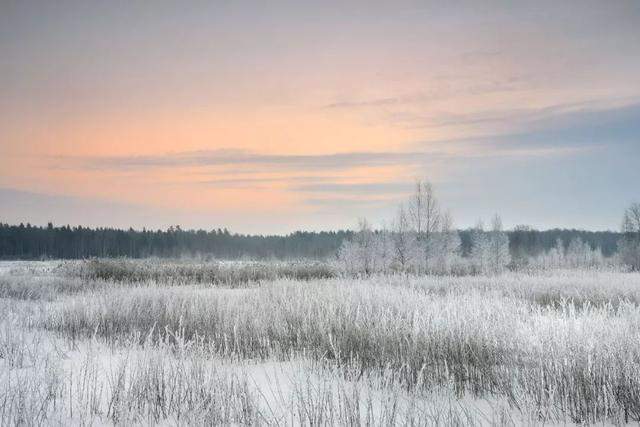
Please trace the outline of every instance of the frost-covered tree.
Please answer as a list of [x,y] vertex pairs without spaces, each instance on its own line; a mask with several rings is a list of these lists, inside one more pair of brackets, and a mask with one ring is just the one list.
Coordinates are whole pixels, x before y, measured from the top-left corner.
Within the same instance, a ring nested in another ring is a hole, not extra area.
[[628,233],[636,235],[640,235],[640,203],[633,203],[625,212],[623,218],[623,223],[622,230],[624,233]]
[[360,221],[359,228],[350,241],[344,242],[338,252],[338,260],[345,272],[368,275],[377,272],[387,272],[391,270],[407,272],[415,272],[450,273],[454,263],[459,262],[461,241],[459,234],[453,228],[451,214],[441,214],[431,183],[418,181],[416,185],[416,190],[406,206],[402,204],[389,230],[383,226],[382,230],[373,231],[365,219]]
[[625,212],[623,217],[622,228],[623,236],[618,243],[618,250],[621,262],[635,271],[640,271],[640,203],[633,203]]
[[417,180],[415,192],[409,201],[408,210],[408,215],[410,219],[418,241],[422,247],[425,258],[425,263],[428,263],[428,258],[432,252],[430,247],[433,243],[433,235],[437,232],[440,225],[441,217],[439,206],[432,184],[426,181]]
[[380,231],[376,232],[374,235],[374,262],[373,271],[387,273],[391,268],[393,262],[394,252],[394,246],[391,233],[384,224]]
[[471,252],[470,254],[471,262],[476,272],[483,273],[487,273],[489,270],[489,241],[487,233],[484,232],[484,223],[480,220],[473,229],[471,235]]
[[539,255],[531,261],[531,267],[548,270],[551,269],[570,268],[575,269],[601,267],[607,265],[607,261],[604,257],[599,247],[593,248],[579,237],[571,239],[565,251],[564,243],[561,239],[557,239],[555,247],[542,254]]
[[457,231],[453,229],[453,221],[450,213],[447,212],[441,216],[440,231],[432,236],[431,253],[429,256],[429,271],[442,274],[450,273],[454,262],[458,259],[461,244],[461,240]]
[[376,256],[375,251],[376,242],[375,235],[366,219],[361,219],[359,222],[358,230],[354,235],[351,241],[344,241],[338,252],[338,259],[346,272],[354,274],[363,274],[368,275],[374,272],[375,260]]
[[539,268],[548,269],[557,269],[562,268],[566,265],[565,256],[565,252],[564,245],[562,239],[558,238],[556,242],[555,246],[545,253],[539,256],[536,264]]
[[395,250],[393,235],[384,225],[379,231],[373,231],[367,220],[363,219],[359,221],[358,229],[350,241],[345,240],[339,250],[337,257],[344,272],[351,274],[358,274],[369,275],[375,273],[386,273],[391,269],[394,260]]
[[571,240],[566,251],[564,266],[570,268],[587,268],[599,266],[603,263],[603,259],[602,254],[599,248],[593,249],[588,243],[583,241],[580,237]]
[[491,272],[498,273],[504,271],[511,260],[509,249],[509,239],[507,234],[503,230],[502,221],[499,215],[497,213],[492,220],[492,228],[489,234],[489,267]]
[[482,222],[480,222],[473,231],[471,238],[472,242],[471,257],[472,263],[476,271],[483,273],[499,273],[504,271],[511,260],[509,249],[509,240],[508,235],[502,230],[502,222],[499,216],[495,215],[492,221],[492,227],[490,231],[484,233]]
[[356,254],[357,252],[356,248],[353,242],[349,240],[345,239],[338,250],[337,255],[337,260],[340,267],[343,272],[350,274],[358,274],[359,264]]
[[397,269],[401,271],[409,271],[413,266],[415,261],[419,254],[418,245],[415,234],[412,229],[407,213],[403,205],[400,205],[397,215],[393,223],[391,237],[393,241],[394,260],[394,264]]
[[541,253],[529,260],[529,267],[536,269],[548,270],[562,268],[564,265],[564,247],[562,239],[558,238],[554,247],[545,252]]

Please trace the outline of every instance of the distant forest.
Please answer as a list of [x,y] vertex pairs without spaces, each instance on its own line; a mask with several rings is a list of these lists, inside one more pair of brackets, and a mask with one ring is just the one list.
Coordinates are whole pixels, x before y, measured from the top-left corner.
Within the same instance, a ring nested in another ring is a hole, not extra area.
[[[77,259],[95,257],[128,257],[133,258],[156,257],[166,258],[202,256],[223,259],[237,259],[245,257],[260,259],[294,259],[298,258],[323,259],[334,257],[343,240],[352,238],[353,231],[295,232],[284,236],[274,235],[247,235],[230,233],[227,229],[201,230],[183,230],[178,226],[163,230],[124,230],[108,228],[92,228],[49,225],[45,227],[33,226],[29,224],[12,225],[0,223],[0,259]],[[599,232],[559,229],[540,231],[525,227],[518,227],[508,232],[510,253],[514,258],[537,255],[554,247],[558,238],[567,246],[572,239],[579,237],[593,248],[600,247],[604,256],[609,256],[616,252],[621,233],[607,231]],[[471,248],[471,230],[460,230],[462,256],[467,256]]]

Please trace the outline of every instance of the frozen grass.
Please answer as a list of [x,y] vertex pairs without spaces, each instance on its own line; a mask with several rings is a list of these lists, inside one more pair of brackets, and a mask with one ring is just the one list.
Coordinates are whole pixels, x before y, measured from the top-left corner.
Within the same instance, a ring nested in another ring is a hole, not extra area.
[[[407,393],[388,376],[375,373],[351,382],[335,369],[314,366],[310,360],[300,359],[285,363],[233,363],[228,360],[206,357],[206,349],[199,342],[181,340],[174,342],[145,343],[141,345],[123,342],[116,348],[110,348],[96,341],[86,340],[72,349],[60,342],[37,346],[39,363],[21,368],[4,366],[0,373],[0,415],[3,425],[37,425],[41,424],[80,425],[143,425],[156,424],[179,425],[356,425],[478,425],[495,415],[485,409],[500,406],[488,401],[474,401],[465,406],[445,390],[441,393],[421,396]],[[499,414],[511,416],[506,405],[502,404]]]
[[49,274],[60,265],[60,261],[0,261],[0,275],[13,274],[23,274],[38,275]]
[[190,284],[197,283],[230,286],[242,286],[248,283],[273,280],[280,278],[287,278],[297,280],[308,280],[335,277],[338,273],[326,263],[305,261],[297,262],[226,262],[222,261],[202,262],[147,260],[105,259],[94,259],[86,261],[69,261],[61,264],[59,270],[67,276],[123,282],[138,282],[153,281],[166,284]]
[[0,275],[0,298],[7,298],[23,300],[54,300],[61,296],[94,291],[108,287],[113,288],[113,285],[99,280],[88,280],[77,278],[68,278],[53,276],[34,276],[21,274],[19,275],[8,275],[4,276]]
[[[27,419],[45,422],[70,416],[87,424],[97,420],[119,423],[222,424],[396,425],[419,424],[462,425],[540,423],[618,424],[640,420],[640,274],[593,271],[558,271],[532,274],[513,273],[490,277],[439,277],[383,276],[364,279],[266,280],[259,286],[211,287],[185,281],[158,283],[157,278],[135,283],[95,281],[104,284],[76,292],[54,287],[57,298],[22,299],[19,291],[0,300],[0,366],[6,390],[23,400],[0,400],[3,425]],[[254,365],[298,366],[264,380],[256,380]],[[81,354],[82,363],[65,363],[69,354]],[[23,273],[24,288],[37,287]],[[54,280],[56,276],[32,277],[32,281]]]
[[560,308],[569,302],[579,308],[584,305],[597,306],[611,305],[616,306],[626,302],[640,305],[640,275],[621,272],[602,270],[556,270],[531,273],[521,272],[511,272],[498,276],[455,277],[451,276],[428,277],[398,276],[384,277],[372,280],[378,282],[382,281],[391,286],[410,287],[429,294],[440,295],[464,293],[474,289],[484,293],[493,292],[545,306]]
[[4,369],[0,378],[0,415],[3,425],[61,424],[89,425],[99,421],[123,425],[158,423],[211,425],[232,424],[246,425],[253,424],[257,416],[254,399],[245,378],[229,372],[225,372],[199,358],[188,356],[174,356],[161,347],[143,347],[135,351],[124,347],[121,354],[104,357],[105,348],[94,343],[81,353],[52,351],[40,356],[41,360],[29,369]]

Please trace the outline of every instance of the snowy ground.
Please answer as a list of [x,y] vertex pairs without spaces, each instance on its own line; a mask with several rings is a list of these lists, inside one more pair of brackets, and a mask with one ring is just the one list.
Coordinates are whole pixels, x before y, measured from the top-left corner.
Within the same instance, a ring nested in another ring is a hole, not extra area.
[[[640,276],[628,273],[561,271],[534,275],[510,274],[499,277],[447,278],[379,277],[363,280],[335,279],[300,282],[285,280],[239,288],[213,287],[201,283],[178,286],[154,282],[133,284],[95,281],[63,276],[57,262],[0,262],[0,424],[59,425],[182,425],[241,424],[272,425],[514,425],[619,424],[638,421],[640,398]],[[405,379],[408,371],[418,383]],[[415,366],[423,353],[430,356]]]

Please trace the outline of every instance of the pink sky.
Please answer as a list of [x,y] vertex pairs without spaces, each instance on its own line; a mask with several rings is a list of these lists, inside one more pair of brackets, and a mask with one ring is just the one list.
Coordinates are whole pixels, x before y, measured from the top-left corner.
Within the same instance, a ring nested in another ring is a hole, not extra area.
[[[294,2],[213,2],[184,4],[164,1],[152,3],[63,1],[59,3],[11,2],[0,7],[0,205],[0,221],[17,222],[78,222],[86,225],[220,227],[255,233],[351,227],[360,215],[378,222],[390,215],[418,177],[430,179],[462,227],[496,211],[504,214],[506,224],[616,228],[621,208],[639,194],[627,180],[638,180],[629,158],[639,154],[636,119],[640,88],[640,10],[637,2],[543,2],[514,6],[509,2],[465,2],[451,8],[437,2],[303,4]],[[600,182],[585,190],[582,177]],[[95,211],[97,205],[114,212],[107,216]],[[603,198],[612,209],[601,208]]]

